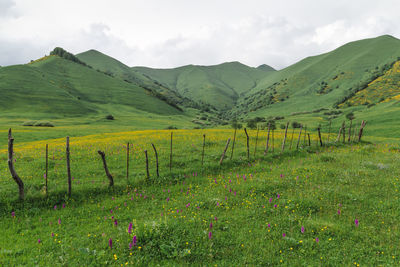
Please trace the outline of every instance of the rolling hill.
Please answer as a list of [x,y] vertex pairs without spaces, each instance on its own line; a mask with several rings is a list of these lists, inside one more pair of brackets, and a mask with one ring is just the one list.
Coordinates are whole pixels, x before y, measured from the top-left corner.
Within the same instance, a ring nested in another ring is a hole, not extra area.
[[181,115],[181,111],[154,96],[148,91],[136,85],[109,76],[88,67],[57,56],[49,56],[26,65],[18,65],[0,68],[0,109],[3,114],[10,116],[23,116],[27,118],[58,118],[82,116],[97,116],[101,117],[107,114],[133,113],[142,112],[164,115]]
[[209,104],[220,110],[227,110],[232,108],[241,95],[255,87],[261,79],[275,72],[274,69],[266,65],[257,68],[253,68],[237,62],[230,62],[212,66],[204,66],[190,65],[172,69],[154,69],[142,67],[133,67],[132,69],[147,75],[165,86],[175,90],[182,95],[191,99],[197,102]]

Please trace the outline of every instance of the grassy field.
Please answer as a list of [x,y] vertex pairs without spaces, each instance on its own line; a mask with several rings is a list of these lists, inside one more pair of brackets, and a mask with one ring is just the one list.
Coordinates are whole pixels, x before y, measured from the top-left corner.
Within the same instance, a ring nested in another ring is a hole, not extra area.
[[[218,162],[227,139],[233,137],[233,131],[225,129],[199,130],[173,130],[173,168],[169,171],[169,130],[124,131],[106,134],[104,128],[95,133],[85,129],[66,126],[62,129],[46,129],[47,138],[37,138],[34,128],[15,129],[15,166],[27,189],[26,202],[20,203],[17,199],[17,187],[10,176],[7,166],[7,152],[5,142],[1,142],[0,157],[0,265],[106,265],[209,265],[228,266],[251,265],[276,266],[308,266],[369,265],[394,266],[400,264],[399,225],[400,153],[399,140],[367,135],[363,143],[331,144],[322,148],[316,147],[316,135],[312,134],[312,147],[304,146],[302,137],[299,150],[295,150],[295,139],[290,150],[290,134],[285,152],[281,153],[282,131],[275,132],[274,151],[263,154],[266,137],[266,131],[260,131],[257,152],[254,156],[256,131],[250,131],[250,162],[247,158],[243,129],[238,132],[232,160],[230,147],[221,167]],[[75,137],[71,138],[71,159],[73,182],[71,199],[66,198],[67,182],[65,159],[65,139],[62,133],[75,132]],[[110,190],[98,153],[99,148],[105,151],[108,165],[115,180],[115,187]],[[44,194],[44,145],[49,143],[49,197]],[[160,160],[160,178],[155,173],[155,159],[151,143],[157,147]],[[126,179],[126,142],[130,143],[130,176]],[[150,161],[150,179],[146,180],[144,150],[148,150]],[[204,165],[201,167],[202,135],[206,134]],[[7,137],[4,129],[2,136]]]

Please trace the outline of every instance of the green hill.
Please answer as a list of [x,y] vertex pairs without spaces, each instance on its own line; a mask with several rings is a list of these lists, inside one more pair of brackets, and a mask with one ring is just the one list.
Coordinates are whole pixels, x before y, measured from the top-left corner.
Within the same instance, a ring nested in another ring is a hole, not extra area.
[[275,71],[270,67],[253,68],[237,62],[230,62],[212,66],[202,66],[190,65],[172,69],[154,69],[142,67],[135,67],[131,69],[138,71],[151,77],[167,87],[172,88],[182,95],[198,102],[209,104],[218,109],[225,110],[232,108],[240,95],[257,86],[258,82],[263,78]]
[[85,66],[57,56],[50,56],[26,65],[19,65],[0,68],[0,109],[3,115],[23,116],[27,118],[59,118],[79,116],[114,114],[124,112],[132,113],[139,112],[168,115],[178,115],[183,113],[154,96],[149,91],[137,86],[109,76]]
[[252,112],[251,116],[258,116],[267,114],[274,115],[285,115],[301,111],[310,111],[321,108],[332,108],[335,104],[340,102],[360,86],[371,81],[377,77],[382,70],[395,61],[400,55],[400,40],[388,35],[375,38],[352,42],[325,54],[307,58],[282,70],[274,72],[263,79],[240,99],[231,114],[236,115]]
[[129,82],[153,92],[154,95],[162,99],[175,106],[201,108],[201,107],[189,98],[184,97],[174,90],[162,85],[148,76],[140,72],[133,70],[128,66],[117,60],[96,50],[90,50],[76,55],[76,57],[94,68],[114,77],[119,78],[127,82]]

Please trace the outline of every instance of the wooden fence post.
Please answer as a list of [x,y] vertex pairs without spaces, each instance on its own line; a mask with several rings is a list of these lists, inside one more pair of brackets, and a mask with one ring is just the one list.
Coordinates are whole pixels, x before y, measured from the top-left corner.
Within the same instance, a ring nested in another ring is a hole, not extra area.
[[350,120],[350,123],[348,135],[348,142],[352,141],[351,140],[351,136],[352,124],[352,120]]
[[342,125],[343,131],[342,129],[343,139],[343,143],[345,143],[345,139],[346,131],[345,132],[346,129],[345,120]]
[[274,152],[274,129],[272,129],[272,152]]
[[235,126],[233,141],[232,146],[230,159],[232,160],[233,156],[234,148],[235,144],[236,132],[237,130]]
[[66,140],[66,155],[67,167],[68,185],[68,195],[70,199],[72,192],[71,169],[70,171],[70,151],[69,142],[69,138],[67,135]]
[[287,122],[285,132],[284,138],[282,144],[281,153],[282,153],[284,152],[285,144],[287,136],[287,132],[289,124],[289,122]]
[[258,141],[259,131],[259,127],[257,127],[256,141],[255,144],[254,159],[256,156],[257,147]]
[[320,127],[317,128],[318,132],[319,139],[320,145],[322,148],[323,144],[321,136]]
[[292,148],[292,144],[294,136],[295,129],[293,126],[292,132],[290,144],[289,150],[293,149]]
[[150,177],[149,170],[149,166],[148,155],[147,150],[143,151],[145,152],[146,164],[146,174],[147,180],[148,182]]
[[358,142],[360,142],[363,134],[363,130],[366,124],[366,121],[363,120],[360,127],[359,133]]
[[225,154],[227,150],[231,139],[229,138],[227,141],[225,148],[220,159],[219,165],[221,165],[225,156]]
[[246,135],[247,141],[247,157],[249,161],[250,159],[249,144],[249,136],[245,127],[244,130]]
[[154,150],[156,159],[156,169],[157,177],[159,177],[159,169],[158,154],[155,146],[152,142],[152,146]]
[[270,123],[268,123],[268,130],[266,143],[266,147],[264,153],[265,156],[268,152],[269,145],[270,133]]
[[45,192],[47,197],[48,193],[48,144],[46,144],[46,148],[45,163],[45,177],[46,175],[45,182]]
[[308,137],[308,146],[311,147],[311,144],[310,135],[311,134],[307,133]]
[[342,127],[340,127],[338,135],[336,140],[335,143],[339,141],[340,141],[340,139],[342,131]]
[[17,184],[19,188],[19,198],[20,200],[24,200],[25,195],[24,192],[24,184],[22,180],[18,175],[15,170],[14,166],[13,151],[13,143],[14,139],[12,136],[11,128],[10,127],[8,134],[8,166],[12,177]]
[[109,186],[112,187],[113,187],[114,184],[113,177],[110,173],[108,169],[106,161],[105,154],[103,151],[98,150],[98,154],[100,155],[102,159],[103,165],[106,175],[109,180]]
[[299,134],[297,143],[296,148],[296,150],[298,150],[300,142],[301,136],[303,125],[301,125]]
[[172,151],[173,145],[172,147],[173,136],[173,132],[171,132],[170,145],[170,167],[169,165],[170,169],[170,172],[172,172]]
[[202,156],[201,164],[203,167],[204,159],[205,145],[205,139],[206,135],[204,133],[203,135],[203,141]]
[[306,144],[307,131],[307,127],[305,124],[305,128],[303,141],[303,145],[305,148]]
[[128,141],[127,146],[127,155],[126,159],[127,157],[126,164],[126,177],[128,183],[129,181],[129,153],[130,145]]

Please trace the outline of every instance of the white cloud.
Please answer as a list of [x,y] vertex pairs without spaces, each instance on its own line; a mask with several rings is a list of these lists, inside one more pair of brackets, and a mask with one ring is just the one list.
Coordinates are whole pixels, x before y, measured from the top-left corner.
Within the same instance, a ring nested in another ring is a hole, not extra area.
[[145,65],[153,67],[174,67],[186,64],[216,64],[226,61],[240,61],[253,67],[265,63],[277,68],[285,67],[307,56],[329,51],[350,41],[386,34],[391,34],[400,38],[400,18],[397,13],[400,8],[400,3],[396,0],[382,0],[373,4],[360,0],[347,1],[343,0],[330,1],[308,0],[301,1],[293,0],[279,1],[251,0],[247,1],[231,0],[215,0],[192,1],[182,0],[159,1],[120,0],[112,3],[106,0],[70,0],[67,4],[60,0],[0,0],[0,65],[22,63],[44,55],[56,46],[60,46],[74,53],[82,52],[93,48],[105,53],[129,65]]

